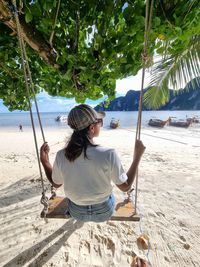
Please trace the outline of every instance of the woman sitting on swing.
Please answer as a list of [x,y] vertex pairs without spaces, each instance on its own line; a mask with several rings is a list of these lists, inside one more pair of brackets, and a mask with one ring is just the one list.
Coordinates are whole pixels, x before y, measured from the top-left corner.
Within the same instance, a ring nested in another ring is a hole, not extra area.
[[120,160],[114,149],[106,148],[95,144],[93,138],[99,136],[100,128],[103,124],[103,119],[105,115],[97,112],[88,105],[83,104],[75,107],[71,110],[68,116],[68,125],[74,130],[70,139],[66,147],[57,152],[56,158],[52,168],[48,155],[49,151],[49,147],[47,143],[43,144],[40,150],[40,158],[47,177],[53,186],[57,188],[64,184],[64,190],[68,200],[68,213],[75,219],[81,221],[87,221],[102,222],[108,220],[114,212],[115,208],[115,199],[112,190],[111,180],[113,181],[120,190],[124,192],[129,191],[136,175],[136,171],[145,148],[142,142],[137,139],[136,143],[133,160],[127,173],[125,173]]

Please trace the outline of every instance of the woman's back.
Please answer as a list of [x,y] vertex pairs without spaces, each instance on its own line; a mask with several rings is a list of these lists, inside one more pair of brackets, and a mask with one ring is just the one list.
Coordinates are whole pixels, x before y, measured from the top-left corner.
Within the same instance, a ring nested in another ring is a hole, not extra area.
[[[118,178],[125,173],[118,157],[115,150],[99,146],[88,146],[87,151],[87,158],[84,157],[83,152],[75,161],[71,162],[66,159],[65,153],[65,149],[61,150],[57,153],[56,159],[54,165],[53,172],[52,176],[54,181],[58,183],[64,183],[64,189],[67,196],[73,201],[79,205],[97,204],[105,201],[112,191],[111,179],[115,184],[124,182]],[[57,178],[58,177],[62,177],[62,180]]]

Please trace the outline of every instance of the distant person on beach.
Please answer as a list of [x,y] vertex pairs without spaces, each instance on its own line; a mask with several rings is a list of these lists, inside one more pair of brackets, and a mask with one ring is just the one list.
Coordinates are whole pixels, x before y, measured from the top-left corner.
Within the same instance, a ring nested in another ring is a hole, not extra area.
[[106,113],[98,113],[90,106],[83,104],[75,107],[71,110],[68,116],[68,125],[74,130],[65,148],[57,152],[53,168],[49,161],[49,147],[46,142],[41,146],[40,153],[40,158],[44,168],[47,177],[51,184],[57,188],[64,184],[64,190],[68,200],[68,213],[75,219],[81,221],[87,221],[102,222],[108,220],[112,215],[115,209],[115,198],[112,192],[112,180],[121,191],[126,192],[130,190],[135,177],[137,168],[141,158],[145,150],[143,143],[137,139],[132,163],[127,173],[123,169],[120,159],[114,149],[103,147],[94,143],[94,137],[99,136],[101,126],[103,126],[103,119]]
[[23,128],[21,124],[19,126],[19,131],[21,131],[22,133],[23,129]]

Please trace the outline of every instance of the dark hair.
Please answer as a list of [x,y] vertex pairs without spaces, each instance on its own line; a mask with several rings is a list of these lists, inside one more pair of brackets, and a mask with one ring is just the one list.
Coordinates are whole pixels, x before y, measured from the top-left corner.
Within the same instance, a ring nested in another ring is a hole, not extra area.
[[65,155],[67,159],[71,162],[75,161],[81,154],[84,150],[84,158],[88,158],[86,152],[88,146],[98,146],[91,143],[88,137],[89,125],[88,127],[84,129],[79,131],[75,130],[71,136],[70,140],[69,140],[66,148],[65,149]]

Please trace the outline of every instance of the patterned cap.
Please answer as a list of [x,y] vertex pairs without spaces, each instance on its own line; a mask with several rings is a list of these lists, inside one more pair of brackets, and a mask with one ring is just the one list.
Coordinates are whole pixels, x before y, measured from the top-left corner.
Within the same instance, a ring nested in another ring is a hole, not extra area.
[[105,113],[100,113],[96,112],[93,108],[85,104],[82,104],[75,107],[69,112],[68,119],[68,124],[72,129],[80,131],[86,128],[90,125],[94,123],[98,122],[99,119],[103,119],[105,117]]

